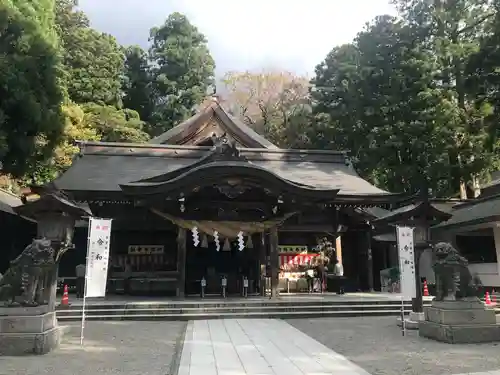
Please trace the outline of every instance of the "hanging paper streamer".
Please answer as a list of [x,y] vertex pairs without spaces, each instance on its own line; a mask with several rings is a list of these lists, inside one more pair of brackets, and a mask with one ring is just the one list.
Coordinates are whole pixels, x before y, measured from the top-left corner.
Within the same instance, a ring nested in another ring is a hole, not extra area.
[[214,239],[216,247],[216,251],[220,251],[220,245],[219,236],[217,231],[215,231],[214,234]]
[[200,243],[199,238],[199,233],[197,227],[193,227],[192,230],[193,243],[196,248],[199,244]]
[[250,235],[249,235],[247,240],[246,247],[246,248],[251,249],[253,248],[252,236]]
[[230,245],[228,238],[226,238],[223,248],[223,251],[229,251],[231,250]]
[[245,246],[244,242],[243,233],[241,230],[238,234],[237,239],[238,237],[238,247],[240,251],[244,251],[243,250]]
[[208,242],[207,235],[205,234],[203,234],[201,243],[201,247],[204,248],[208,248]]

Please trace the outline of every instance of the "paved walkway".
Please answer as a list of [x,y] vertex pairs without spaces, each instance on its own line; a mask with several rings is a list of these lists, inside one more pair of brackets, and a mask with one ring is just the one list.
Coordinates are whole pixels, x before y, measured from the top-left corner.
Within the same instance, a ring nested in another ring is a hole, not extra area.
[[370,375],[366,371],[293,327],[284,321],[272,319],[244,319],[240,320],[206,320],[190,321],[188,325],[180,364],[179,375],[324,375],[331,374],[354,375]]

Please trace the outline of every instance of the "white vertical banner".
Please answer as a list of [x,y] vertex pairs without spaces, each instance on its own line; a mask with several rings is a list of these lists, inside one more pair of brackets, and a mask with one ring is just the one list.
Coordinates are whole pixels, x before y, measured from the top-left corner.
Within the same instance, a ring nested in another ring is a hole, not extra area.
[[402,297],[411,299],[416,297],[416,290],[414,252],[414,228],[401,226],[396,226],[399,261],[400,275],[400,288]]
[[89,227],[88,244],[86,270],[86,276],[85,297],[104,297],[106,292],[106,286],[107,282],[111,232],[111,219],[106,219],[90,218]]

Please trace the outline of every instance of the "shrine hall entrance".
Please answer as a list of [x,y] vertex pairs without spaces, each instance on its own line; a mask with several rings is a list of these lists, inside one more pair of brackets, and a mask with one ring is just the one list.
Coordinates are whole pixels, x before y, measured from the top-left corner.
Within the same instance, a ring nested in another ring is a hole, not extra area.
[[220,243],[220,250],[217,252],[215,242],[210,240],[203,244],[201,242],[196,248],[190,235],[187,239],[186,274],[186,282],[185,291],[186,295],[200,295],[202,277],[206,279],[205,295],[220,295],[222,290],[221,287],[221,281],[224,275],[227,280],[226,295],[240,295],[242,290],[243,283],[243,279],[246,275],[249,281],[249,286],[248,293],[254,293],[256,289],[256,280],[258,273],[259,266],[257,253],[256,249],[250,248],[244,248],[241,252],[238,248],[238,244],[237,240],[231,241],[222,240]]

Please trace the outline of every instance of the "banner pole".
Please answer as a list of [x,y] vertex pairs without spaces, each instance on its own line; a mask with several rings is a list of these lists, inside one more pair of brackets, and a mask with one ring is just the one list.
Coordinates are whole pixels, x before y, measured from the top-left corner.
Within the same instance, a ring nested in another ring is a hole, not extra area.
[[405,295],[401,294],[401,312],[402,332],[402,336],[405,336],[406,331],[405,314],[404,300],[404,296]]
[[81,331],[80,340],[80,345],[83,346],[84,338],[85,316],[86,299],[87,293],[87,289],[88,267],[89,250],[90,244],[90,234],[92,226],[92,218],[89,218],[88,230],[87,247],[86,261],[85,264],[86,265],[85,270],[84,291],[82,309]]

